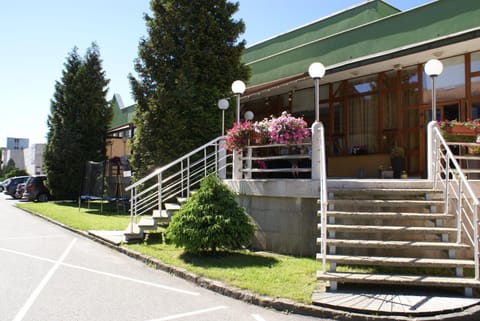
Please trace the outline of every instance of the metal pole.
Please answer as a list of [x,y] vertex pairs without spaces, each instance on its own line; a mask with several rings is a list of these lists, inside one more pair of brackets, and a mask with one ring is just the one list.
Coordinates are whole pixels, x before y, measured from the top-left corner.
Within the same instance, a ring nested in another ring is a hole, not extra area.
[[318,122],[319,122],[319,78],[315,78],[314,80],[315,92],[315,121]]
[[435,121],[436,121],[436,98],[435,81],[435,76],[431,76],[432,80],[432,120]]
[[225,133],[224,128],[224,114],[225,112],[222,108],[222,130],[221,135],[222,137]]
[[236,122],[239,123],[240,121],[240,94],[236,94],[237,98],[236,101],[237,99],[237,109]]

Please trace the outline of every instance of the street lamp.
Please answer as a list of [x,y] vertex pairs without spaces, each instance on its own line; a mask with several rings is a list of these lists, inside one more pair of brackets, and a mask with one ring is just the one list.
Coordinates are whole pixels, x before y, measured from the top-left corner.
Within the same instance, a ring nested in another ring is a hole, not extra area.
[[232,92],[236,95],[237,103],[236,118],[236,122],[239,123],[240,121],[240,95],[244,93],[246,88],[246,86],[244,82],[240,80],[237,80],[233,82],[231,88],[232,88]]
[[308,72],[311,78],[313,78],[315,83],[314,85],[315,87],[315,121],[319,123],[319,81],[325,74],[325,68],[323,64],[318,62],[313,62],[309,67]]
[[435,78],[441,74],[443,70],[443,65],[439,60],[435,59],[431,59],[425,64],[424,69],[425,73],[432,79],[432,120],[435,121],[436,119],[436,95],[435,82]]
[[225,116],[224,118],[225,110],[227,110],[229,107],[229,103],[227,99],[220,99],[217,104],[218,108],[222,111],[222,130],[221,134],[223,137],[224,133],[224,122]]
[[246,111],[244,114],[244,119],[248,121],[249,121],[253,120],[254,116],[254,113],[251,111]]

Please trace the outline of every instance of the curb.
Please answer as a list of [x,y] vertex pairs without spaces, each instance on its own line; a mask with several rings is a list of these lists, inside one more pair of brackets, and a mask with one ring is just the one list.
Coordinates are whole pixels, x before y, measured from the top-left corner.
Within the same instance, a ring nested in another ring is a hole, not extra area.
[[211,279],[197,275],[182,268],[168,265],[156,259],[139,252],[120,246],[111,243],[106,240],[83,231],[72,228],[62,223],[40,214],[23,208],[17,207],[22,210],[33,215],[108,247],[130,257],[140,261],[149,266],[186,280],[199,286],[231,298],[266,308],[274,309],[280,312],[297,314],[314,317],[329,318],[334,320],[357,321],[465,321],[476,321],[480,320],[480,305],[475,305],[459,312],[452,312],[434,316],[416,317],[409,317],[397,315],[372,315],[353,312],[300,303],[289,299],[264,296],[259,295],[254,292],[238,288],[217,280]]

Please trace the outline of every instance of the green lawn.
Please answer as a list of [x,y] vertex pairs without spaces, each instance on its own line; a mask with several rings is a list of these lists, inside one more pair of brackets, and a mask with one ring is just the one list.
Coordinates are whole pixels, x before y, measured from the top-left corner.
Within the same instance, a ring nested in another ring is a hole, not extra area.
[[56,203],[52,202],[36,203],[29,202],[27,203],[17,203],[18,207],[25,209],[29,211],[41,214],[75,229],[86,231],[89,230],[124,230],[128,225],[130,218],[128,214],[118,215],[115,207],[110,204],[104,204],[103,212],[100,214],[100,204],[97,202],[92,202],[89,210],[86,203],[82,204],[82,207],[79,211],[78,203],[74,202],[66,202]]
[[[209,278],[220,280],[237,287],[250,290],[259,294],[292,299],[304,303],[311,303],[312,292],[316,289],[317,285],[315,276],[316,270],[321,268],[321,263],[313,259],[263,253],[254,253],[247,251],[243,251],[231,253],[220,253],[217,257],[184,254],[183,250],[165,242],[162,228],[149,234],[145,242],[125,246],[147,255],[158,259],[167,264],[184,268],[190,271]],[[77,203],[49,203],[18,203],[19,207],[48,217],[78,230],[122,230],[127,227],[130,217],[126,215],[117,215],[115,207],[105,205],[103,213],[100,212],[98,203],[92,205],[89,211],[84,204],[79,212]]]

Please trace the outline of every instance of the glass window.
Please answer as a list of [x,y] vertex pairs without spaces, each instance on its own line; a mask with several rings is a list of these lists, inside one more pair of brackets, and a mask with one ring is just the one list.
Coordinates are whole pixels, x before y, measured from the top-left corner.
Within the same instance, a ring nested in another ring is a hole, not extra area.
[[328,84],[326,85],[319,86],[319,94],[320,100],[327,100],[329,97],[329,86]]
[[378,100],[377,95],[370,95],[366,96],[360,96],[349,99],[349,137],[348,142],[350,151],[354,152],[356,148],[360,148],[363,153],[373,153],[378,152]]
[[403,127],[406,128],[417,128],[418,126],[419,118],[418,109],[407,109],[402,112],[403,118]]
[[401,94],[401,102],[402,106],[414,106],[418,105],[419,97],[418,96],[419,91],[417,87],[407,87],[402,89]]
[[[442,60],[443,66],[443,71],[439,76],[435,78],[436,93],[437,101],[442,101],[458,99],[465,97],[465,79],[464,56],[458,56]],[[431,103],[432,79],[424,73],[423,82],[423,103]]]
[[472,105],[472,119],[476,119],[480,118],[480,102],[473,102]]
[[474,96],[480,96],[480,77],[472,77],[471,80],[471,95]]
[[403,69],[401,72],[401,84],[404,85],[409,85],[418,84],[418,77],[417,66],[414,66]]
[[343,105],[339,102],[335,102],[334,105],[334,134],[343,134],[343,118],[344,114],[343,109]]
[[376,75],[375,76],[371,76],[363,77],[351,80],[349,80],[349,85],[351,89],[350,95],[351,94],[359,94],[371,92],[377,90],[378,90],[377,78]]
[[384,96],[383,121],[383,125],[384,129],[392,129],[397,128],[397,97],[396,92],[386,92]]
[[473,52],[475,53],[471,53],[471,72],[476,72],[480,71],[480,52]]

